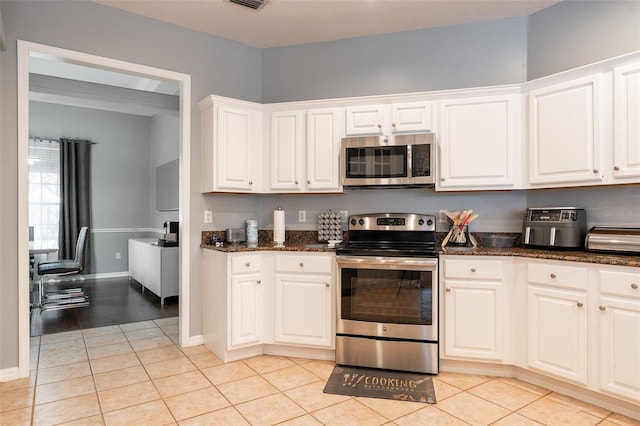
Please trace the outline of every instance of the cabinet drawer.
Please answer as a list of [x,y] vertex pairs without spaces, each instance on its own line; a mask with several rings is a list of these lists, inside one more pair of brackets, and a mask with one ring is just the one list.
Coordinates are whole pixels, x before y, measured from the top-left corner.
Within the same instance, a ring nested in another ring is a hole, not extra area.
[[528,263],[527,268],[527,276],[529,282],[574,289],[586,290],[587,282],[587,269],[583,267],[569,266],[554,264],[532,263]]
[[289,272],[320,273],[331,274],[334,262],[334,261],[332,256],[302,256],[298,255],[290,256],[277,255],[275,261],[275,268],[277,272]]
[[599,281],[601,293],[628,297],[633,296],[640,298],[640,269],[637,273],[631,272],[611,271],[603,270],[599,271]]
[[261,255],[235,255],[231,257],[231,273],[233,274],[253,272],[261,271]]
[[483,279],[503,279],[503,262],[499,261],[483,261],[444,259],[444,276],[447,278],[460,278]]

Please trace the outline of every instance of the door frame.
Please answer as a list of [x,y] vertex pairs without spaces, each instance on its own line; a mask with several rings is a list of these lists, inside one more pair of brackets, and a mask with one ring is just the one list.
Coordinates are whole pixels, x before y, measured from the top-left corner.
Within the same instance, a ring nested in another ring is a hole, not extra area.
[[18,285],[18,373],[19,377],[28,377],[30,370],[30,335],[28,229],[28,161],[29,117],[29,75],[30,55],[37,54],[52,56],[71,63],[149,78],[177,83],[180,88],[180,195],[179,218],[180,225],[179,300],[179,341],[181,346],[189,346],[190,315],[190,221],[190,164],[191,146],[190,142],[191,112],[191,79],[190,75],[109,58],[26,41],[18,40],[17,49],[18,139]]

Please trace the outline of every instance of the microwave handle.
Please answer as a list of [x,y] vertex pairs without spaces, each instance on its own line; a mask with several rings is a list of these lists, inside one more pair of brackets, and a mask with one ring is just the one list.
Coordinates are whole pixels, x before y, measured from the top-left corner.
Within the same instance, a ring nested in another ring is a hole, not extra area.
[[530,244],[531,227],[529,226],[528,225],[525,229],[525,233],[524,244]]
[[556,227],[552,227],[550,230],[550,246],[555,246],[556,234]]

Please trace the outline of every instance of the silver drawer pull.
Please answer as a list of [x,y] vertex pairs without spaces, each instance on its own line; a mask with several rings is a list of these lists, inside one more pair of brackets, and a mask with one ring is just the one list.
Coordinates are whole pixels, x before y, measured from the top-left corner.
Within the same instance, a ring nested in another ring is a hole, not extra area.
[[261,284],[261,280],[257,280],[257,283],[258,285]]
[[300,267],[304,267],[304,266],[303,262],[300,262],[299,265]]
[[245,266],[248,267],[250,267],[251,263],[250,262],[246,262]]
[[471,268],[471,270],[470,268],[471,272],[475,273],[476,272],[476,268]]
[[451,288],[446,288],[446,290],[445,288],[446,292],[450,292],[451,290]]
[[599,306],[599,310],[601,311],[605,311],[606,310],[606,306],[601,306],[603,305]]
[[631,288],[635,290],[636,289],[638,289],[638,284],[636,283],[631,283]]
[[582,308],[583,307],[583,303],[579,302],[577,302],[577,306],[578,308]]
[[556,274],[552,273],[550,274],[550,278],[555,279],[556,278]]

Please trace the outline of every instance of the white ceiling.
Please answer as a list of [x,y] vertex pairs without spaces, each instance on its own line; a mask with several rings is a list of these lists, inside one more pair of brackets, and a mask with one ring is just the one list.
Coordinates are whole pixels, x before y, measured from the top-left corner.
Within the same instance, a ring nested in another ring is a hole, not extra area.
[[363,36],[420,30],[430,28],[529,15],[559,2],[561,0],[268,0],[258,11],[232,3],[227,0],[93,0],[98,3],[231,40],[259,48],[265,48],[336,40]]

